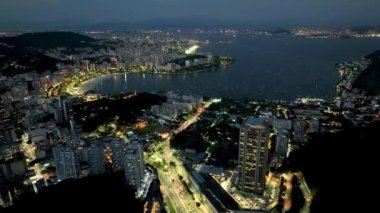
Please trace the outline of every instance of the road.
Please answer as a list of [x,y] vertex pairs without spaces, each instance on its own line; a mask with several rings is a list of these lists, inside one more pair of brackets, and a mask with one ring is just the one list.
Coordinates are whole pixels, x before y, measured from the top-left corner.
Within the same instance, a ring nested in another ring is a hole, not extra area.
[[210,100],[210,101],[205,102],[203,106],[197,109],[197,111],[192,117],[187,120],[179,127],[173,132],[176,134],[177,134],[182,131],[189,127],[192,124],[196,122],[199,117],[207,108],[211,106],[212,103],[214,103],[214,100]]
[[[187,120],[179,127],[175,130],[172,132],[175,134],[177,134],[181,132],[187,128],[192,124],[196,122],[200,115],[213,103],[214,103],[214,100],[212,100],[205,102],[202,106],[197,109],[196,113]],[[168,165],[170,163],[172,156],[172,154],[170,148],[170,143],[172,135],[171,135],[166,139],[165,144],[165,146],[163,156],[165,156],[165,161]]]
[[284,177],[284,185],[286,188],[285,194],[283,198],[284,198],[284,209],[285,211],[290,209],[292,200],[291,201],[292,187],[293,189],[292,180],[293,176],[296,176],[299,187],[301,190],[305,199],[305,205],[303,209],[300,211],[305,212],[310,212],[309,208],[311,204],[313,197],[311,192],[306,182],[302,173],[300,172],[297,172],[293,173],[283,174],[282,177]]
[[[166,166],[167,167],[157,168],[159,178],[161,182],[161,187],[164,198],[167,199],[166,202],[170,201],[175,209],[176,212],[205,212],[201,210],[206,208],[196,208],[196,201],[192,197],[186,190],[179,178],[180,175],[185,178],[188,174],[184,174],[185,169],[182,164],[171,152],[170,143],[172,136],[171,134],[164,142],[164,147],[162,151],[162,155]],[[198,108],[195,114],[193,115],[176,129],[172,131],[173,134],[177,134],[183,131],[187,128],[192,124],[196,122],[198,118],[211,104],[215,102],[215,101],[210,101],[204,102],[202,106]],[[170,165],[171,160],[176,165]]]
[[186,206],[182,199],[181,200],[178,194],[175,190],[168,174],[165,172],[161,170],[158,170],[158,176],[160,180],[161,186],[162,186],[161,189],[165,200],[169,199],[169,200],[175,209],[176,212],[185,212]]

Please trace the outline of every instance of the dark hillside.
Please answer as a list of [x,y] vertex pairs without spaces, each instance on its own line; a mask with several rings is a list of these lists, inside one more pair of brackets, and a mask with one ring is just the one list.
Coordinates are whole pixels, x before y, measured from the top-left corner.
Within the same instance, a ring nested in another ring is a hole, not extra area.
[[90,46],[94,45],[91,43],[97,41],[92,38],[76,33],[70,32],[40,32],[38,33],[28,33],[13,37],[4,37],[0,38],[0,43],[5,43],[9,45],[21,48],[43,49],[43,50],[55,48],[60,47],[65,47],[69,49],[73,48],[77,48]]
[[367,212],[363,210],[372,206],[365,205],[374,201],[376,196],[372,197],[368,194],[368,190],[375,189],[377,185],[376,181],[371,181],[376,179],[377,161],[378,152],[376,147],[379,140],[380,123],[374,123],[367,127],[358,127],[333,134],[318,135],[314,135],[310,143],[301,149],[292,152],[287,163],[286,169],[293,170],[301,170],[304,174],[309,187],[316,192],[311,208],[312,212],[331,212],[336,209],[339,212],[352,212],[344,210],[355,208],[363,209],[359,212]]
[[367,69],[362,72],[356,80],[353,85],[354,88],[358,88],[365,91],[370,95],[379,95],[380,93],[380,50],[379,50],[370,54],[365,57],[366,59],[370,59],[372,62]]

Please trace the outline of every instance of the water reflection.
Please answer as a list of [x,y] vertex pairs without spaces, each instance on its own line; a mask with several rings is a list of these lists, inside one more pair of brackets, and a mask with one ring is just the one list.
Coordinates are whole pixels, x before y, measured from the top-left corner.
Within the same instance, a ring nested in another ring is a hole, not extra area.
[[373,51],[380,48],[380,40],[370,39],[308,39],[289,36],[258,36],[254,38],[242,36],[230,43],[211,43],[201,48],[201,52],[211,52],[215,55],[232,56],[236,61],[231,65],[218,70],[200,72],[187,75],[136,74],[121,74],[125,77],[100,78],[98,83],[87,84],[85,89],[91,89],[104,94],[113,94],[131,91],[163,91],[170,90],[178,92],[220,97],[245,97],[261,99],[285,99],[292,100],[300,96],[311,96],[329,99],[335,95],[335,85],[338,80],[338,75],[334,68],[336,63],[349,60],[356,60]]

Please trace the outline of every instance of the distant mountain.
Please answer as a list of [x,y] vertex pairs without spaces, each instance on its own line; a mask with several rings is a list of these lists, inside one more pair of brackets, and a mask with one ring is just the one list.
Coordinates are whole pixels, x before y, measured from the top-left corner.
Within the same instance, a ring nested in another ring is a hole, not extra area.
[[13,57],[23,53],[26,53],[26,51],[10,46],[3,44],[0,43],[0,57]]
[[61,47],[65,47],[67,53],[74,52],[74,48],[91,47],[95,48],[99,47],[95,39],[77,33],[69,32],[40,32],[36,33],[28,33],[12,37],[0,37],[0,74],[10,76],[22,73],[27,73],[33,71],[40,73],[46,71],[55,71],[57,60],[41,53],[45,50]]
[[78,48],[83,47],[94,46],[95,39],[77,33],[69,32],[39,32],[37,33],[28,33],[13,37],[4,37],[0,38],[0,43],[4,43],[11,46],[15,46],[16,48],[25,49],[23,48],[32,49],[41,49],[45,50],[60,47],[65,47],[70,49],[73,48]]
[[380,27],[378,26],[361,26],[357,27],[353,27],[352,26],[351,31],[361,34],[364,34],[369,32],[372,31],[376,31],[380,30]]
[[358,88],[362,90],[366,91],[371,95],[380,95],[380,83],[379,85],[380,79],[380,50],[378,50],[366,56],[365,58],[370,59],[372,61],[368,68],[361,73],[356,80],[353,85],[354,88]]
[[275,30],[271,33],[274,34],[287,34],[285,35],[291,34],[290,30],[286,29],[278,29],[276,30]]
[[13,47],[2,44],[0,44],[0,74],[7,76],[12,76],[17,74],[26,73],[33,71],[40,73],[47,71],[54,71],[57,69],[56,64],[59,61],[55,59],[38,52],[34,51],[29,51],[24,48]]

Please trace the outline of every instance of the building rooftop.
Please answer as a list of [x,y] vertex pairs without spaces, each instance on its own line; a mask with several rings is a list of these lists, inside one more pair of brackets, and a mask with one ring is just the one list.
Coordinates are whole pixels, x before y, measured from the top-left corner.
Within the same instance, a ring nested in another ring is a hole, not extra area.
[[225,174],[225,172],[223,168],[219,167],[210,166],[205,164],[201,164],[197,167],[196,171],[200,173],[209,174],[217,175],[221,175]]
[[265,119],[259,118],[248,117],[246,120],[245,125],[258,126],[265,126],[266,124],[266,123]]

